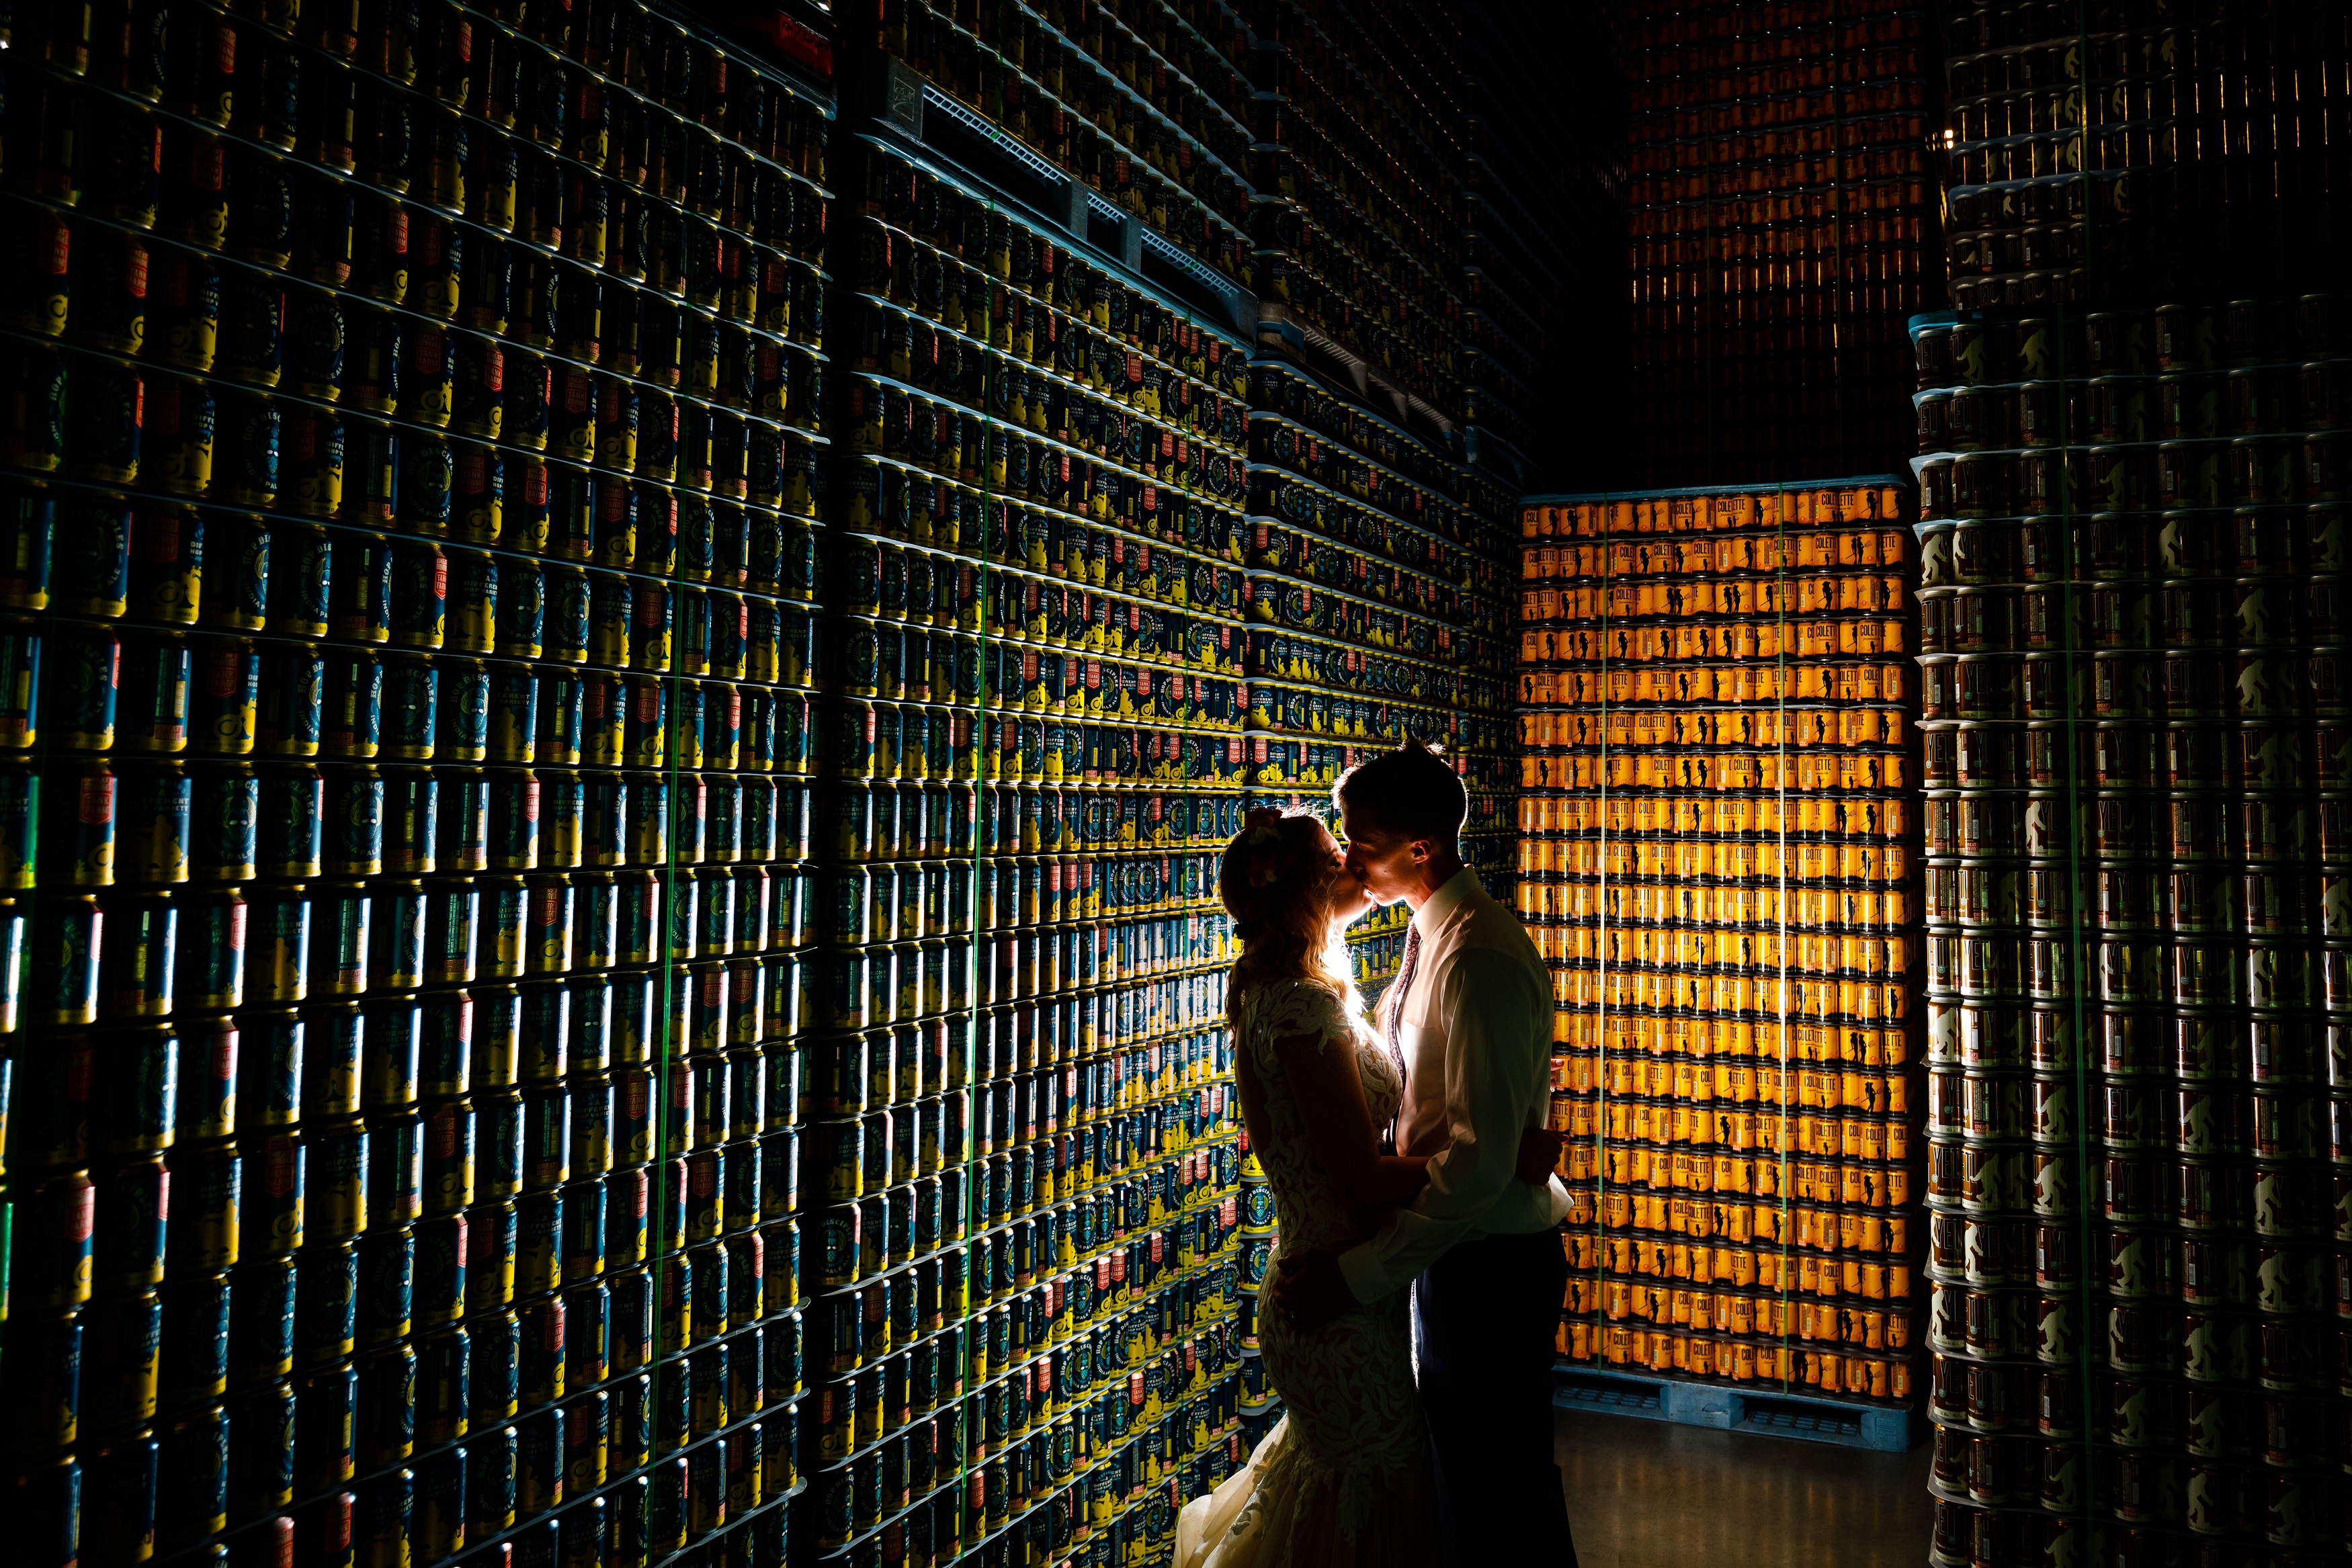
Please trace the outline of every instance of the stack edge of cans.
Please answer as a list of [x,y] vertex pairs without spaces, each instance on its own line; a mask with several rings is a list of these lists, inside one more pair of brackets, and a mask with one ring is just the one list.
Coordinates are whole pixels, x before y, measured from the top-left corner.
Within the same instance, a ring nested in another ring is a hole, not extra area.
[[1886,400],[1902,382],[1904,316],[1941,295],[1927,148],[1926,12],[1889,1],[1806,0],[1799,5],[1639,5],[1627,28],[1631,107],[1626,187],[1634,394],[1640,400],[1633,460],[1644,483],[1666,483],[1701,463],[1723,480],[1842,469],[1868,455],[1899,453],[1902,433]]
[[2095,1537],[2154,1561],[2336,1561],[2342,1546],[2352,1145],[2352,925],[2344,898],[2352,834],[2352,695],[2347,695],[2343,401],[2348,343],[2337,298],[2188,299],[2152,309],[1921,317],[1913,325],[1919,379],[1930,1241],[1937,1562],[2075,1561]]
[[1896,483],[1874,479],[1767,487],[1525,500],[1519,677],[1522,753],[1520,915],[1553,968],[1556,1005],[1553,1117],[1574,1207],[1563,1239],[1572,1270],[1558,1343],[1564,1361],[1900,1405],[1915,1400],[1919,1339],[1913,1305],[1920,1233],[1911,582],[1913,555]]
[[0,517],[6,704],[0,880],[30,929],[23,1029],[7,1036],[12,1228],[0,1372],[9,1555],[26,1563],[651,1562],[692,1547],[763,1568],[784,1561],[802,1395],[798,1192],[810,695],[816,683],[814,553],[830,105],[643,5],[484,10],[434,4],[289,6],[43,12],[9,34],[9,162]]
[[1214,888],[1218,852],[1242,821],[1241,455],[1245,347],[964,173],[876,136],[836,151],[857,203],[843,226],[845,424],[829,478],[839,503],[825,541],[837,654],[824,722],[838,737],[819,799],[817,929],[827,999],[812,1042],[813,1373],[808,1529],[814,1560],[851,1564],[1147,1555],[1165,1545],[1176,1508],[1240,1462],[1242,1211],[1221,974],[1233,954]]

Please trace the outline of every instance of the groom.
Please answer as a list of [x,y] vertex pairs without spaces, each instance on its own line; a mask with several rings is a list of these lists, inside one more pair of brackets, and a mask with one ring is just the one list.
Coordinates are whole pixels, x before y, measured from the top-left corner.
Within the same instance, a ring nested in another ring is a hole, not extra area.
[[1559,1564],[1576,1568],[1559,1472],[1553,1460],[1552,1363],[1568,1267],[1555,1227],[1568,1213],[1567,1194],[1556,1176],[1541,1188],[1513,1179],[1520,1132],[1547,1121],[1553,1005],[1549,973],[1516,916],[1486,894],[1457,852],[1468,801],[1462,780],[1433,749],[1412,742],[1350,769],[1333,790],[1348,839],[1347,866],[1379,903],[1406,902],[1413,912],[1401,969],[1381,1009],[1380,1026],[1406,1082],[1393,1135],[1397,1153],[1429,1156],[1427,1187],[1368,1240],[1342,1253],[1298,1254],[1276,1279],[1274,1305],[1305,1330],[1414,1282],[1419,1377],[1451,1558],[1464,1568],[1518,1557],[1531,1542],[1556,1541]]

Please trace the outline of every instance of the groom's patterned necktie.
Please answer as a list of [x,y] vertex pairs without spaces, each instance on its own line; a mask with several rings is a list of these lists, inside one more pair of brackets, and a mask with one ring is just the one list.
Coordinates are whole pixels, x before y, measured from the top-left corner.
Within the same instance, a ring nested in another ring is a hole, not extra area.
[[[1407,1079],[1407,1069],[1400,1040],[1403,1013],[1415,976],[1421,949],[1422,934],[1417,923],[1410,925],[1400,970],[1389,1004],[1386,1034],[1387,1042],[1402,1090]],[[1402,1152],[1398,1134],[1402,1119],[1402,1103],[1401,1098],[1399,1111],[1386,1133],[1391,1152]]]

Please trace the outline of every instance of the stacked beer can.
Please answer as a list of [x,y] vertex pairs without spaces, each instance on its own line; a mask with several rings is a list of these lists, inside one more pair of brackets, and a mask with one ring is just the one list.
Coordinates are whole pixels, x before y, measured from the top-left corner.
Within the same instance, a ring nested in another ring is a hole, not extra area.
[[1575,1205],[1564,1238],[1572,1270],[1559,1343],[1564,1365],[1899,1406],[1916,1399],[1918,1335],[1914,1297],[1920,1227],[1909,576],[1913,558],[1896,483],[1879,479],[1625,497],[1529,497],[1524,508],[1519,684],[1522,756],[1520,913],[1553,968],[1556,988],[1553,1125],[1569,1138],[1562,1163]]
[[1633,276],[1632,349],[1639,422],[1628,430],[1646,484],[1698,474],[1727,481],[1788,472],[1841,471],[1900,454],[1905,316],[1941,295],[1933,189],[1927,165],[1926,12],[1900,5],[1810,1],[1795,5],[1644,6],[1627,21],[1625,63],[1629,81],[1628,261]]
[[1241,515],[1245,346],[1144,286],[1139,276],[919,148],[874,131],[835,150],[857,200],[845,231],[845,405],[826,564],[835,617],[821,841],[822,1039],[811,1049],[816,1223],[811,1531],[825,1562],[1129,1560],[1165,1548],[1177,1506],[1239,1463],[1241,1188],[1222,980],[1233,950],[1215,890],[1218,856],[1242,820]]
[[2018,318],[1927,316],[1914,322],[1919,376],[1930,1140],[1937,1561],[2074,1560],[2086,1554],[2200,1563],[2329,1561],[2341,1545],[2346,1165],[2345,925],[2339,898],[2347,725],[2342,643],[2345,330],[2337,300],[2313,295]]
[[811,632],[828,107],[823,95],[631,4],[573,10],[427,5],[42,13],[10,32],[5,447],[8,885],[33,936],[6,1125],[16,1221],[0,1367],[11,1555],[27,1563],[654,1561],[694,1545],[739,1563],[782,1563],[802,1386],[797,1191]]

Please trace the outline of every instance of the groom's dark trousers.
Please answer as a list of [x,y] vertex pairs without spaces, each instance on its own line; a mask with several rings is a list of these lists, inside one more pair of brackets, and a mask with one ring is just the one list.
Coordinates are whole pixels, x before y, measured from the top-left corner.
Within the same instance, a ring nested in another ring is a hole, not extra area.
[[1568,1266],[1558,1232],[1496,1236],[1455,1245],[1420,1275],[1415,1284],[1420,1388],[1439,1481],[1445,1537],[1454,1568],[1528,1561],[1577,1568],[1554,1447],[1552,1365]]

